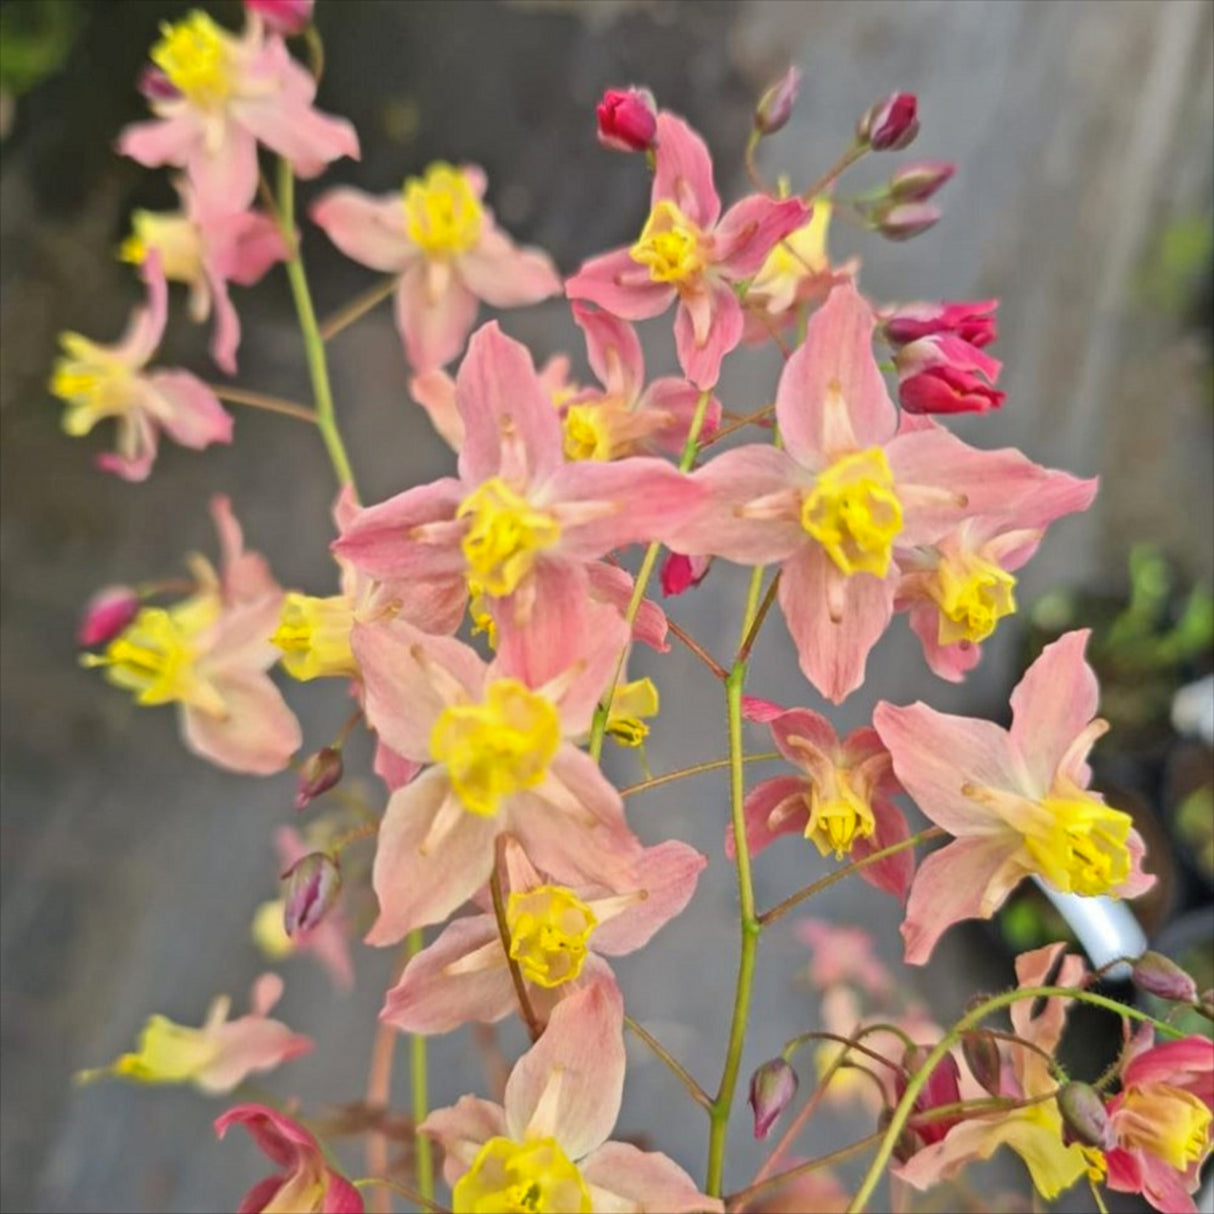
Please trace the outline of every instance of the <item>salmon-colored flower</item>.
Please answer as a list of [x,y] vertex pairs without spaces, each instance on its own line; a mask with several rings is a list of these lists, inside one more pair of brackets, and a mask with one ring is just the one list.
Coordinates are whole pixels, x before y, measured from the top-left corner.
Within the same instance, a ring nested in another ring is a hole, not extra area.
[[701,390],[715,386],[723,357],[738,345],[743,333],[743,310],[734,287],[755,276],[776,243],[803,224],[810,211],[799,198],[777,200],[757,193],[740,201],[721,217],[721,204],[713,182],[711,158],[704,142],[682,119],[663,111],[657,118],[656,166],[649,217],[636,244],[591,259],[565,284],[568,298],[589,300],[625,321],[657,317],[678,299],[675,338],[680,366],[688,379]]
[[418,374],[443,366],[459,356],[476,320],[480,300],[500,309],[528,305],[560,293],[561,281],[549,257],[538,249],[519,248],[496,225],[491,211],[483,203],[487,179],[480,167],[435,162],[421,176],[407,179],[401,191],[377,197],[345,186],[327,192],[311,207],[311,216],[343,253],[370,268],[399,276],[396,291],[396,320],[410,365]]
[[1024,877],[1035,874],[1060,892],[1135,897],[1153,886],[1155,878],[1142,871],[1144,845],[1128,814],[1112,808],[1088,788],[1090,773],[1086,760],[1091,746],[1108,728],[1096,715],[1099,686],[1084,658],[1087,630],[1071,632],[1042,651],[1011,695],[1013,718],[1010,732],[990,722],[942,714],[919,702],[907,708],[878,703],[873,723],[891,755],[898,780],[928,818],[957,837],[918,867],[902,928],[908,962],[922,964],[947,927],[965,918],[990,918]]
[[797,938],[811,950],[812,958],[809,969],[809,981],[822,990],[843,983],[854,983],[871,995],[880,998],[888,997],[894,989],[894,978],[876,953],[873,935],[862,928],[807,917],[798,921],[794,928]]

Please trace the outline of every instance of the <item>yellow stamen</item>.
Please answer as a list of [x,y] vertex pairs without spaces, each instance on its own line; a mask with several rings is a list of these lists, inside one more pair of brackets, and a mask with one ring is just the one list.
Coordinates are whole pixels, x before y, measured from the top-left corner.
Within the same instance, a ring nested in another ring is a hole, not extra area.
[[484,634],[491,649],[496,649],[498,642],[498,632],[496,623],[489,610],[484,589],[474,578],[467,578],[469,597],[468,612],[472,622],[472,635]]
[[1158,1083],[1128,1089],[1117,1121],[1119,1136],[1127,1146],[1144,1150],[1182,1173],[1205,1157],[1210,1148],[1212,1115],[1205,1103],[1192,1092],[1166,1084]]
[[161,269],[167,279],[187,283],[196,281],[202,273],[202,248],[197,226],[183,215],[174,213],[161,214],[138,209],[132,215],[132,232],[119,248],[119,259],[134,264],[142,264],[150,251],[156,251],[160,256]]
[[194,104],[206,108],[217,108],[229,97],[233,84],[230,66],[229,36],[204,12],[194,10],[183,20],[176,23],[161,23],[162,39],[151,48],[150,56],[153,62],[164,71],[170,82]]
[[700,275],[705,265],[701,234],[697,226],[681,212],[675,203],[667,200],[659,202],[654,207],[637,242],[630,248],[630,256],[639,263],[648,267],[651,280],[655,282],[678,284],[687,284]]
[[120,1055],[110,1066],[78,1072],[76,1082],[85,1083],[109,1076],[121,1077],[148,1084],[186,1083],[195,1079],[214,1059],[220,1047],[217,1041],[202,1030],[180,1025],[160,1015],[153,1015],[147,1021],[140,1035],[137,1052]]
[[342,595],[319,598],[292,592],[285,596],[278,628],[270,640],[283,651],[282,665],[291,676],[302,681],[325,676],[350,677],[357,675],[358,669],[349,641],[353,618],[350,600]]
[[520,1143],[504,1137],[493,1137],[483,1145],[469,1169],[453,1186],[453,1214],[588,1214],[592,1209],[590,1192],[577,1167],[572,1163],[554,1138],[542,1138]]
[[75,438],[87,434],[98,421],[107,416],[118,416],[126,413],[133,399],[134,370],[109,350],[90,341],[77,333],[65,332],[59,336],[64,353],[56,362],[49,385],[50,392],[68,404],[61,423],[65,432]]
[[469,527],[462,541],[462,549],[468,565],[468,576],[478,584],[482,593],[498,598],[511,594],[532,568],[535,554],[556,544],[560,536],[560,526],[551,515],[536,509],[501,479],[494,477],[483,483],[460,504],[456,518],[470,518]]
[[510,893],[506,910],[506,919],[510,937],[509,957],[519,962],[522,973],[527,979],[547,988],[559,986],[578,977],[586,957],[588,940],[598,922],[589,906],[564,887],[545,885],[526,892]]
[[1130,815],[1109,807],[1095,797],[1067,782],[1056,785],[1055,790],[1039,803],[1044,815],[1034,815],[1025,819],[1025,843],[1042,876],[1060,891],[1089,896],[1104,894],[1121,886],[1130,874],[1131,861],[1126,842],[1132,823]]
[[466,174],[445,162],[436,162],[428,167],[423,177],[413,177],[406,180],[403,191],[406,233],[429,257],[444,257],[458,255],[471,249],[480,239],[483,223],[483,208]]
[[651,679],[644,678],[617,686],[613,694],[606,724],[606,732],[622,745],[630,747],[639,747],[650,732],[643,718],[656,716],[659,710],[659,698],[657,689]]
[[941,646],[963,641],[981,643],[993,633],[1000,619],[1015,612],[1014,590],[1016,578],[996,564],[974,554],[967,554],[958,558],[946,557],[942,559],[927,589],[940,608],[938,639]]
[[805,837],[814,843],[823,856],[833,851],[835,858],[840,859],[849,854],[856,839],[870,837],[875,829],[875,819],[871,806],[853,787],[846,770],[837,768],[826,785],[813,784],[809,795],[810,815],[805,830]]
[[586,460],[608,461],[612,457],[612,441],[609,427],[604,424],[604,414],[602,408],[594,405],[574,405],[569,407],[563,423],[564,441],[563,447],[566,458],[573,461]]
[[903,516],[887,457],[881,448],[875,447],[843,456],[822,472],[802,501],[801,520],[803,528],[820,543],[837,567],[847,576],[864,571],[883,578],[889,570],[894,542],[902,530]]

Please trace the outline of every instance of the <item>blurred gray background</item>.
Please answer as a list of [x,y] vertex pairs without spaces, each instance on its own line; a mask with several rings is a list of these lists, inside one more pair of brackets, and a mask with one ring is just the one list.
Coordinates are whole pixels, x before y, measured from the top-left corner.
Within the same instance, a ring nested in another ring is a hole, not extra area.
[[[483,163],[500,222],[520,239],[544,245],[568,274],[589,254],[633,239],[646,213],[645,167],[596,146],[593,105],[604,86],[642,82],[707,135],[727,202],[746,189],[739,167],[754,98],[792,59],[805,73],[797,114],[760,160],[803,186],[833,161],[866,106],[896,88],[919,93],[923,132],[910,155],[958,161],[938,228],[902,246],[839,227],[834,251],[865,256],[864,288],[877,299],[1001,297],[999,356],[1006,361],[1004,411],[957,426],[982,446],[1019,445],[1034,459],[1104,479],[1097,508],[1058,527],[1024,577],[1022,598],[1119,573],[1130,541],[1154,537],[1194,577],[1211,574],[1211,419],[1199,287],[1168,269],[1169,241],[1210,224],[1214,6],[1202,0],[942,0],[697,3],[318,1],[328,61],[319,102],[358,125],[364,160],[340,163],[327,178],[385,192],[435,157]],[[244,780],[216,771],[180,748],[172,710],[143,710],[76,663],[73,635],[79,607],[98,585],[175,575],[188,550],[214,551],[205,501],[215,489],[230,494],[250,545],[268,554],[282,584],[328,594],[331,473],[316,435],[290,421],[238,409],[235,446],[195,455],[167,444],[149,482],[133,487],[93,470],[97,441],[66,440],[45,383],[62,328],[112,341],[137,295],[132,274],[113,257],[131,206],[171,206],[165,179],[113,158],[111,140],[143,107],[131,84],[161,21],[185,10],[150,0],[93,0],[61,72],[17,100],[0,166],[0,424],[2,599],[2,1002],[1,1207],[5,1210],[209,1210],[231,1208],[266,1167],[243,1142],[215,1143],[209,1122],[225,1105],[182,1091],[103,1085],[73,1090],[69,1076],[129,1048],[149,1012],[197,1024],[214,993],[232,993],[238,1009],[262,963],[247,936],[253,908],[274,893],[273,826],[291,820],[292,777]],[[632,801],[630,816],[645,841],[686,838],[713,858],[690,909],[645,951],[617,965],[631,1010],[712,1087],[726,1037],[736,954],[734,875],[721,854],[725,784],[701,778]],[[405,393],[407,371],[385,306],[331,344],[338,413],[367,502],[446,471],[451,458]],[[358,992],[343,998],[307,959],[287,962],[283,1019],[318,1040],[317,1052],[270,1077],[266,1087],[314,1108],[359,1097],[391,956],[357,946]],[[1007,627],[965,688],[933,681],[901,620],[872,656],[869,681],[835,717],[852,728],[880,697],[1000,714],[1016,631]],[[665,705],[648,750],[655,773],[724,753],[723,702],[711,679],[678,646],[660,662],[638,661],[659,679]],[[235,296],[246,325],[239,383],[303,401],[309,392],[284,281]],[[815,1020],[815,998],[793,978],[807,956],[786,925],[764,939],[743,1075]],[[707,1128],[659,1063],[633,1049],[620,1132],[644,1134],[701,1177]],[[911,983],[946,1017],[974,990],[1009,978],[979,937],[956,931]],[[746,577],[723,570],[673,607],[673,613],[722,658],[733,645]],[[898,908],[864,886],[840,886],[813,906],[813,914],[867,925],[896,959]],[[750,689],[784,703],[816,703],[795,669],[784,627],[775,621],[758,649]],[[586,371],[577,332],[560,301],[505,316],[505,329],[530,343],[538,362],[565,348]],[[304,245],[320,312],[330,312],[372,280],[308,229]],[[727,408],[746,412],[770,401],[780,360],[772,353],[731,358],[719,392]],[[475,1054],[459,1034],[432,1045],[434,1103],[486,1089]],[[288,687],[310,746],[323,745],[347,714],[337,684]],[[767,906],[825,869],[793,845],[756,862],[759,903]],[[175,313],[164,358],[217,378],[204,356],[206,333]],[[744,1186],[759,1158],[742,1110],[731,1141],[727,1187]],[[814,1155],[869,1131],[863,1121],[823,1117],[801,1147]],[[666,321],[646,332],[650,375],[674,369]],[[874,157],[855,174],[857,186],[876,184],[898,160]],[[620,784],[640,778],[633,754],[610,759]],[[393,1097],[407,1103],[407,1068],[401,1058]],[[214,9],[235,26],[235,5]]]

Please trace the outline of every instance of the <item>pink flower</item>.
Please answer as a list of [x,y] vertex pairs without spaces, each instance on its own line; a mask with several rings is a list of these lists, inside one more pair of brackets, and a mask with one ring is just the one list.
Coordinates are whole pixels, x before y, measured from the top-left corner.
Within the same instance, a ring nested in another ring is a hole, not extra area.
[[541,250],[519,248],[497,227],[491,211],[482,202],[487,180],[480,167],[434,162],[421,177],[407,178],[402,191],[376,197],[345,186],[327,192],[311,207],[311,216],[345,255],[378,271],[397,275],[396,319],[409,363],[418,374],[446,365],[460,354],[476,320],[479,300],[499,309],[528,305],[560,293],[560,279],[550,259]]
[[[901,790],[893,774],[889,753],[871,727],[854,731],[841,741],[827,719],[807,709],[790,709],[769,720],[773,740],[784,758],[801,770],[799,775],[774,777],[755,786],[747,796],[744,808],[751,854],[758,854],[783,834],[796,833],[812,842],[820,854],[857,860],[909,837],[906,820],[890,798]],[[860,870],[858,876],[898,898],[904,897],[914,871],[913,851],[909,849]],[[726,854],[734,854],[732,827],[726,836]]]
[[598,141],[605,147],[622,152],[639,152],[651,150],[654,146],[657,129],[657,112],[655,100],[649,90],[631,87],[625,90],[607,88],[596,108]]
[[979,452],[967,446],[941,428],[915,419],[900,426],[872,351],[873,313],[850,281],[835,287],[826,303],[810,320],[805,343],[786,362],[777,393],[776,418],[785,447],[750,445],[733,449],[707,463],[692,478],[710,492],[709,504],[666,540],[673,550],[693,555],[714,554],[746,565],[780,563],[779,601],[795,643],[803,672],[823,695],[838,703],[863,682],[867,655],[891,619],[898,582],[895,552],[932,543],[969,515],[983,513],[1040,481],[1040,469],[1015,451]]
[[70,331],[59,336],[65,353],[57,360],[49,385],[51,393],[68,403],[62,422],[64,431],[75,438],[89,433],[98,421],[111,417],[118,423],[117,452],[96,457],[98,466],[129,481],[141,481],[147,478],[156,456],[160,429],[184,446],[199,450],[214,442],[231,443],[233,422],[211,390],[192,374],[177,369],[143,373],[161,341],[167,318],[167,287],[159,256],[150,256],[144,264],[143,275],[148,291],[148,303],[133,312],[125,333],[115,345],[100,345]]
[[916,873],[902,930],[908,963],[923,964],[940,935],[952,924],[967,918],[990,918],[1020,881],[1033,873],[1061,892],[1135,897],[1153,886],[1155,878],[1142,872],[1143,842],[1127,814],[1109,807],[1087,787],[1091,776],[1085,759],[1092,745],[1107,729],[1107,723],[1095,717],[1099,686],[1083,655],[1089,632],[1070,632],[1042,652],[1011,695],[1013,722],[1009,732],[990,722],[942,714],[921,703],[899,708],[882,701],[874,712],[874,725],[892,757],[896,776],[927,817],[957,838],[927,858]]
[[229,1093],[253,1073],[270,1070],[313,1049],[311,1038],[295,1034],[284,1024],[267,1016],[281,997],[283,985],[277,974],[265,973],[253,984],[250,1013],[229,1021],[231,1002],[227,995],[214,999],[203,1026],[197,1029],[178,1024],[158,1014],[150,1017],[140,1035],[138,1052],[122,1055],[107,1067],[80,1072],[76,1082],[85,1083],[108,1077],[119,1077],[146,1084],[191,1083],[206,1094]]
[[675,1214],[724,1211],[723,1203],[698,1191],[693,1180],[666,1155],[607,1140],[619,1113],[624,1079],[623,1006],[615,984],[598,981],[557,1005],[544,1035],[516,1064],[506,1086],[503,1106],[466,1095],[452,1108],[434,1111],[419,1129],[441,1145],[446,1155],[444,1173],[453,1190],[454,1211],[508,1209],[513,1192],[527,1191],[538,1210],[659,1210]]
[[1116,1142],[1106,1155],[1108,1187],[1117,1191],[1140,1193],[1159,1211],[1194,1214],[1196,1207],[1191,1195],[1199,1186],[1201,1169],[1212,1148],[1211,1130],[1214,1123],[1214,1042],[1205,1037],[1191,1036],[1155,1045],[1151,1026],[1144,1026],[1130,1044],[1121,1075],[1122,1090],[1107,1105]]
[[569,584],[570,602],[541,597],[530,629],[505,629],[496,659],[488,665],[472,650],[454,639],[426,636],[399,619],[355,626],[353,643],[364,674],[366,715],[384,743],[402,757],[428,766],[415,780],[392,795],[381,824],[372,876],[381,911],[366,940],[373,945],[392,944],[412,929],[444,919],[486,883],[493,867],[497,836],[514,834],[538,868],[574,886],[597,881],[613,887],[631,878],[641,847],[624,821],[622,800],[594,762],[573,743],[585,734],[626,640],[626,628],[615,609],[587,601],[583,588]]
[[301,33],[312,21],[315,0],[243,0],[246,12],[259,18],[275,33],[289,36]]
[[200,206],[196,193],[185,178],[176,183],[184,207],[178,212],[160,213],[137,210],[132,214],[132,234],[121,247],[122,259],[142,265],[152,253],[158,254],[165,277],[188,285],[190,317],[197,322],[205,321],[214,309],[215,318],[210,352],[217,365],[229,375],[236,373],[236,353],[240,340],[240,321],[228,295],[228,281],[247,287],[256,283],[274,263],[286,260],[290,254],[274,219],[258,211],[208,211]]
[[925,336],[949,334],[977,348],[983,348],[997,339],[997,324],[994,313],[998,306],[998,299],[972,302],[914,303],[894,306],[881,310],[882,332],[895,347],[905,346]]
[[87,603],[77,630],[77,645],[88,648],[104,644],[116,637],[134,620],[140,608],[140,598],[135,590],[127,586],[118,585],[104,587],[93,595]]
[[780,201],[758,194],[745,198],[720,217],[720,201],[713,184],[711,159],[704,141],[681,119],[665,112],[658,114],[656,164],[651,213],[637,243],[590,260],[565,285],[570,299],[587,299],[626,321],[660,316],[678,298],[675,337],[679,363],[688,379],[702,390],[715,386],[723,357],[740,342],[744,315],[733,286],[754,276],[775,244],[807,220],[810,209],[797,197]]
[[[707,859],[686,844],[672,841],[640,851],[630,879],[611,888],[598,881],[580,883],[574,888],[548,882],[538,873],[519,844],[511,838],[506,845],[504,890],[511,956],[518,962],[533,1011],[546,1023],[554,1007],[595,980],[615,980],[600,954],[615,956],[635,952],[688,904]],[[430,946],[410,960],[396,986],[390,990],[380,1017],[407,1033],[445,1033],[470,1020],[496,1022],[517,1008],[517,999],[495,916],[492,912],[453,920]]]
[[214,1127],[221,1140],[232,1125],[241,1125],[249,1132],[258,1146],[282,1172],[258,1181],[246,1194],[238,1208],[238,1214],[260,1214],[271,1211],[298,1211],[304,1214],[362,1214],[364,1205],[358,1190],[343,1176],[328,1165],[320,1144],[310,1132],[292,1118],[260,1104],[246,1103],[234,1107],[215,1120]]
[[1006,395],[993,387],[999,376],[1002,364],[971,344],[949,333],[920,337],[897,351],[894,360],[899,380],[899,395],[903,408],[914,414],[949,414],[963,412],[982,412],[1000,408]]
[[874,997],[883,998],[892,993],[894,984],[891,974],[876,954],[872,935],[864,929],[810,918],[804,918],[795,925],[796,937],[811,950],[812,958],[809,970],[809,980],[821,990],[842,983],[854,983]]
[[103,667],[109,681],[134,693],[142,705],[178,704],[186,748],[228,770],[267,776],[283,769],[301,742],[300,726],[266,672],[279,655],[270,640],[283,596],[261,555],[243,552],[242,534],[226,497],[216,496],[211,503],[223,557],[220,575],[201,555],[191,561],[198,588],[194,594],[168,608],[143,607],[126,630],[110,642],[101,655],[84,655],[83,665]]
[[670,553],[663,561],[660,572],[660,582],[663,595],[667,597],[678,596],[699,585],[707,574],[712,562],[712,557],[691,557],[678,553]]
[[156,119],[128,126],[118,138],[118,151],[151,168],[169,164],[184,168],[203,208],[217,213],[242,211],[254,200],[258,178],[257,141],[289,160],[298,177],[316,177],[327,164],[343,156],[359,157],[358,137],[349,122],[320,113],[311,106],[317,89],[311,74],[290,56],[280,35],[267,33],[261,21],[251,19],[239,38],[220,28],[206,13],[196,10],[180,22],[162,25],[162,38],[149,52],[176,95],[149,101]]
[[[474,334],[457,379],[457,406],[466,431],[459,459],[459,476],[416,487],[356,514],[334,546],[336,553],[373,578],[409,580],[416,585],[457,594],[467,588],[489,600],[510,600],[512,623],[526,623],[541,598],[576,599],[585,566],[614,548],[663,536],[697,508],[703,492],[668,463],[652,458],[629,458],[606,463],[565,460],[560,419],[544,393],[525,347],[503,335],[494,322]],[[493,604],[495,619],[504,613],[500,602]]]

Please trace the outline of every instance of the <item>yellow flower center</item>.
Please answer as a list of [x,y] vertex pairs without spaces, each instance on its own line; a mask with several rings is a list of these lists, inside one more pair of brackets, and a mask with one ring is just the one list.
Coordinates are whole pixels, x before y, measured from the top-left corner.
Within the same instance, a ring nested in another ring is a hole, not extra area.
[[810,814],[804,836],[814,843],[823,856],[833,851],[837,860],[850,852],[856,839],[871,837],[875,828],[875,818],[870,805],[851,785],[846,771],[837,768],[830,787],[822,788],[815,781],[809,794]]
[[224,102],[232,91],[232,75],[230,70],[228,40],[223,30],[204,12],[195,11],[182,21],[161,24],[162,39],[151,48],[150,58],[166,75],[172,84],[194,104],[206,108],[216,107]]
[[572,461],[594,460],[603,461],[611,460],[612,442],[609,428],[604,424],[602,408],[592,405],[574,405],[569,407],[563,423],[564,442],[563,447],[566,458]]
[[194,282],[202,273],[202,252],[197,227],[181,214],[160,214],[138,209],[132,216],[132,232],[119,248],[119,259],[132,264],[142,264],[152,249],[159,253],[162,271],[167,279],[183,282]]
[[453,1190],[453,1214],[588,1214],[592,1209],[590,1193],[578,1169],[568,1158],[555,1139],[545,1138],[519,1143],[504,1137],[494,1137],[483,1145],[469,1169],[455,1184]]
[[971,554],[959,559],[942,558],[928,590],[939,607],[938,641],[942,646],[962,641],[981,643],[993,633],[1000,619],[1015,612],[1014,590],[1016,578],[992,562]]
[[480,240],[483,222],[483,208],[466,174],[445,162],[436,162],[428,167],[423,177],[409,177],[404,184],[403,199],[407,236],[430,257],[454,256],[468,251]]
[[829,200],[819,197],[814,200],[812,217],[808,223],[775,245],[752,282],[748,295],[774,295],[783,290],[793,291],[802,280],[812,275],[826,271],[829,267],[826,245],[833,204]]
[[495,815],[503,797],[540,785],[560,744],[560,724],[555,706],[514,679],[501,679],[490,684],[483,704],[453,705],[443,710],[433,728],[429,742],[433,760],[446,765],[453,788],[467,810],[485,816]]
[[1131,862],[1126,842],[1132,823],[1128,814],[1111,808],[1072,784],[1042,799],[1040,806],[1044,813],[1039,820],[1029,819],[1025,843],[1042,876],[1061,891],[1093,896],[1103,894],[1121,885],[1129,875]]
[[282,665],[292,677],[304,681],[324,676],[353,677],[359,672],[349,641],[353,615],[349,599],[342,595],[320,598],[289,592],[284,599],[279,625],[270,640],[283,651]]
[[656,716],[660,708],[657,688],[648,677],[617,686],[612,696],[606,724],[606,731],[617,743],[629,747],[639,747],[648,735],[649,729],[643,718]]
[[62,422],[64,431],[75,438],[87,434],[101,418],[124,414],[132,401],[133,372],[131,367],[106,349],[73,332],[64,332],[59,337],[65,354],[56,361],[49,385],[50,392],[68,404]]
[[654,206],[637,243],[629,250],[632,259],[647,267],[652,281],[661,283],[686,284],[700,275],[705,265],[700,231],[672,201],[661,201]]
[[469,526],[462,541],[462,550],[468,565],[468,576],[478,584],[482,593],[497,597],[511,594],[531,570],[535,554],[556,544],[560,535],[560,526],[551,515],[536,509],[499,478],[493,477],[483,483],[460,504],[456,518],[470,518]]
[[467,581],[469,596],[468,611],[472,624],[472,635],[484,634],[491,649],[497,649],[498,633],[496,622],[489,610],[483,587],[471,576]]
[[804,529],[821,544],[837,567],[847,576],[864,571],[883,578],[888,572],[894,542],[902,529],[903,517],[901,504],[895,490],[893,476],[885,452],[878,446],[843,456],[822,472],[802,501],[801,522]]
[[1193,1093],[1167,1084],[1151,1084],[1144,1087],[1132,1087],[1127,1090],[1121,1115],[1118,1119],[1119,1134],[1126,1146],[1141,1148],[1181,1172],[1203,1159],[1209,1147],[1212,1115],[1205,1103]]
[[565,887],[544,885],[527,892],[514,892],[509,897],[505,914],[510,937],[509,956],[518,962],[524,978],[548,988],[559,986],[578,977],[586,957],[588,940],[597,925],[597,919],[589,907]]

